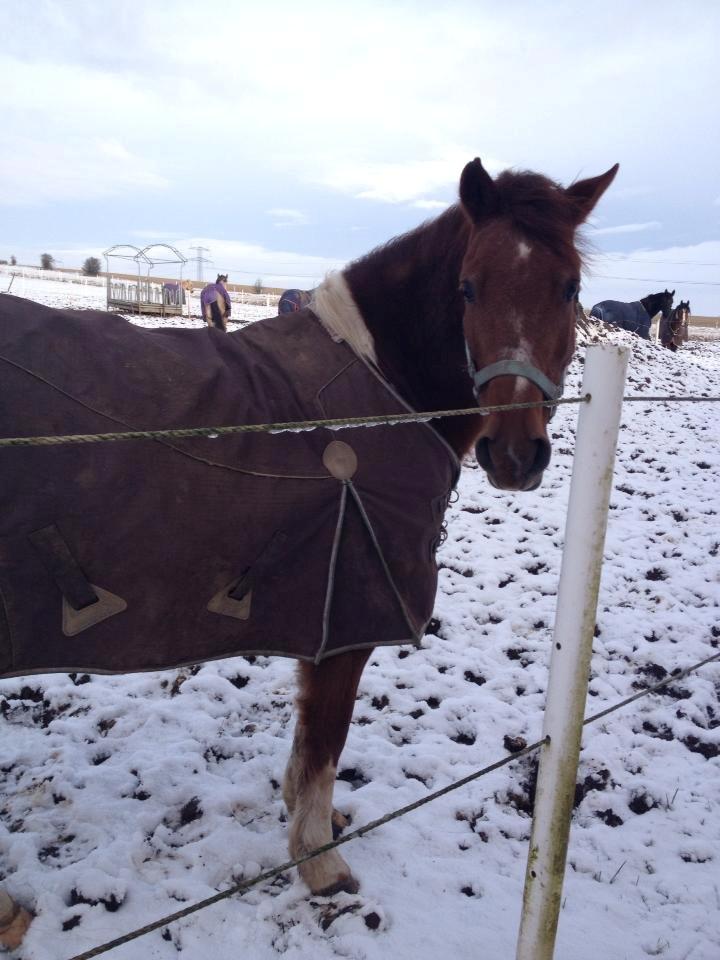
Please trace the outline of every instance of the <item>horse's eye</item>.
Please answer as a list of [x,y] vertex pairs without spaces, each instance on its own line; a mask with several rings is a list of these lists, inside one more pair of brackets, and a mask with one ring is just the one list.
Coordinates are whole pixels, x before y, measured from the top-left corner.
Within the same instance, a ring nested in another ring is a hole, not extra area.
[[577,298],[580,288],[579,282],[575,280],[571,280],[566,285],[564,290],[563,297],[566,302],[570,302]]
[[461,280],[459,289],[467,303],[471,303],[475,302],[475,293],[474,288],[471,282],[467,280]]

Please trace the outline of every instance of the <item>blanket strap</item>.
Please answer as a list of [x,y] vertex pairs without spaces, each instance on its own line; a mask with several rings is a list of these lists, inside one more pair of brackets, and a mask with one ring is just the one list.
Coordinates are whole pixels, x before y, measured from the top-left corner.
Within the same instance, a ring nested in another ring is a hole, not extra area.
[[240,576],[225,586],[213,596],[207,606],[208,610],[213,613],[241,620],[249,620],[251,609],[253,587],[282,553],[288,538],[286,532],[278,530],[273,535],[250,567],[246,568]]
[[40,555],[46,568],[52,577],[63,596],[74,610],[80,610],[98,601],[98,597],[82,571],[57,527],[53,524],[30,534],[28,538]]
[[63,596],[62,629],[65,636],[73,636],[101,621],[128,608],[126,602],[119,597],[89,582],[56,525],[52,524],[29,534],[28,539],[38,552],[43,563]]

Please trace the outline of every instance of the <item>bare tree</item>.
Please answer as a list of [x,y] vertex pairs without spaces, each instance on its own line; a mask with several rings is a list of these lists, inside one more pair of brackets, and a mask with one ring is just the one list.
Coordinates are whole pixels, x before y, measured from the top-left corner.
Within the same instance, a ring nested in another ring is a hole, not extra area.
[[53,256],[47,253],[43,253],[40,258],[41,269],[46,270],[50,270],[54,269],[55,265],[55,261]]
[[101,261],[96,257],[89,257],[85,259],[82,268],[83,275],[95,277],[99,275],[101,268]]
[[259,294],[263,292],[263,281],[261,277],[258,277],[254,284],[254,289],[255,293]]
[[10,265],[14,266],[17,265],[17,260],[15,256],[13,254],[10,259]]

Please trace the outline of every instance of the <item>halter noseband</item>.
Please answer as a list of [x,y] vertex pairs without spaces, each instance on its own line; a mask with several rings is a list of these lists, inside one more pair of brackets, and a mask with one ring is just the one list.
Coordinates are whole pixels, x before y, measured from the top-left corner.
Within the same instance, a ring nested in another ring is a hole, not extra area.
[[[480,406],[479,394],[482,387],[491,380],[497,377],[506,375],[523,377],[538,387],[546,400],[558,400],[564,393],[564,372],[559,385],[555,384],[539,370],[531,364],[515,360],[504,360],[489,365],[478,371],[472,358],[469,347],[466,340],[465,345],[469,372],[473,382],[473,393]],[[550,407],[549,420],[555,415],[558,406]]]

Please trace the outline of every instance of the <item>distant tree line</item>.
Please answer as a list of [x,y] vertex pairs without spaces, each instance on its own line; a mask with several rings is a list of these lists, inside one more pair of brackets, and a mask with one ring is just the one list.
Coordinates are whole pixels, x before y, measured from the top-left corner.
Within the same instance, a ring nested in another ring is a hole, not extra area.
[[[95,277],[99,275],[101,270],[101,262],[98,257],[92,256],[86,258],[81,269],[83,275]],[[40,255],[40,267],[44,270],[54,270],[56,265],[55,258],[50,253],[44,253]],[[0,259],[0,265],[6,265],[17,266],[17,258],[13,255],[8,259]]]

